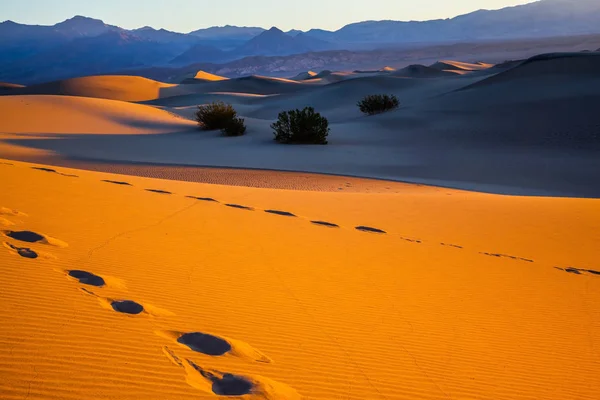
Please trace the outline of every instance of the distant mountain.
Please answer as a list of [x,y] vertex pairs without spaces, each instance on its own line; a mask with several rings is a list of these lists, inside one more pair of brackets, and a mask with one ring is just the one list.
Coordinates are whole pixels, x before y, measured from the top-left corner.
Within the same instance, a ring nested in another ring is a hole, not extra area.
[[234,50],[241,55],[285,55],[296,54],[325,49],[329,46],[327,42],[301,34],[294,37],[287,34],[275,27],[270,29],[251,39],[243,45]]
[[227,60],[229,56],[227,53],[213,46],[202,43],[195,45],[169,62],[170,64],[179,65],[185,65],[206,62],[221,62]]
[[231,39],[248,40],[256,36],[265,31],[265,28],[255,27],[240,27],[228,25],[220,27],[213,27],[201,29],[191,32],[188,34],[205,39],[213,39],[217,38],[222,39]]
[[136,29],[129,31],[132,33],[141,38],[160,43],[174,43],[192,45],[197,43],[201,40],[196,37],[180,33],[170,31],[163,29],[155,29],[151,27],[146,26],[146,27]]
[[119,31],[121,28],[105,24],[99,20],[80,16],[76,16],[53,26],[26,25],[16,23],[12,21],[7,21],[0,23],[0,62],[4,63],[21,59],[59,45],[66,43],[71,40],[78,38],[96,36],[111,31]]
[[199,38],[206,44],[211,44],[225,51],[232,50],[253,38],[264,32],[265,28],[253,27],[239,27],[228,25],[220,27],[213,27],[197,30],[189,33],[189,35]]
[[[189,63],[224,63],[250,56],[281,56],[320,51],[343,50],[408,49],[420,46],[449,43],[483,43],[487,41],[530,38],[561,37],[600,32],[600,0],[542,0],[532,3],[493,11],[481,10],[453,18],[419,22],[385,21],[369,21],[350,24],[336,31],[313,29],[306,32],[292,30],[287,33],[275,28],[225,26],[202,29],[185,34],[147,27],[129,30],[107,24],[100,20],[81,16],[77,16],[52,26],[25,25],[10,21],[0,22],[0,80],[27,84],[44,80],[78,76],[90,73],[103,73],[135,67],[139,69],[170,65],[180,66]],[[588,49],[596,48],[598,43],[593,43]]]
[[307,35],[324,40],[348,43],[386,43],[439,42],[496,39],[543,37],[561,36],[594,33],[600,32],[600,0],[541,0],[532,3],[490,11],[480,10],[453,18],[420,22],[384,21],[367,21],[347,25],[335,32],[319,30],[309,30]]
[[166,63],[178,54],[178,50],[168,43],[157,43],[137,36],[125,31],[110,31],[98,36],[77,39],[32,56],[20,62],[7,65],[0,69],[0,80],[34,83],[77,76],[101,74],[123,69],[151,65],[158,65]]
[[105,24],[104,22],[100,20],[82,16],[76,16],[66,20],[51,27],[55,31],[69,38],[91,37],[100,35],[112,31],[122,31],[123,29],[118,27]]

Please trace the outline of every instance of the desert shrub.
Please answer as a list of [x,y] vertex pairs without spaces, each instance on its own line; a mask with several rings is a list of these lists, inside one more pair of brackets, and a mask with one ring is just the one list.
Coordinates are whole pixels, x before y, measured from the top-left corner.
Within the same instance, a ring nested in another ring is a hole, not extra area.
[[271,125],[277,142],[289,144],[293,143],[302,144],[327,144],[327,137],[329,133],[328,120],[315,111],[313,107],[307,107],[302,110],[292,110],[280,113],[276,122]]
[[371,95],[367,96],[357,104],[361,112],[365,114],[372,115],[385,112],[399,107],[400,103],[397,97],[393,95],[383,95],[379,94],[377,95]]
[[237,113],[231,105],[220,101],[219,101],[208,104],[199,106],[196,115],[196,120],[202,129],[209,130],[225,129],[230,122],[237,117]]
[[239,136],[243,135],[246,131],[246,127],[244,123],[244,119],[236,117],[227,122],[225,127],[220,131],[226,136]]

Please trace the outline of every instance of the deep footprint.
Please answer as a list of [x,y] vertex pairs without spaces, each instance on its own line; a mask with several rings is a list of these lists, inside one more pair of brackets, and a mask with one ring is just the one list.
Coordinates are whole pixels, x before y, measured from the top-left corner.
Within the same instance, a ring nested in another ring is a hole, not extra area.
[[292,213],[284,211],[274,210],[265,210],[266,213],[268,213],[281,216],[292,217],[296,217],[296,215]]
[[331,228],[339,228],[339,225],[336,224],[323,221],[313,220],[315,221],[311,221],[311,223],[316,225],[323,226]]
[[31,243],[36,243],[41,241],[45,239],[44,236],[31,231],[5,231],[5,235],[16,240]]
[[582,269],[573,267],[564,268],[556,267],[554,268],[568,273],[569,273],[577,275],[581,275],[587,273],[594,275],[600,275],[600,271],[586,269]]
[[481,254],[492,257],[501,258],[508,258],[514,260],[532,263],[535,261],[533,260],[504,254],[494,253],[484,252],[480,252],[480,254]]
[[61,173],[55,170],[50,168],[38,167],[32,167],[32,169],[50,173],[54,173],[60,175],[68,177],[78,177],[77,175],[73,175],[69,174]]
[[375,228],[364,226],[358,226],[354,228],[360,231],[372,233],[382,234],[386,234],[387,233],[383,230]]
[[254,210],[253,208],[241,205],[235,204],[226,204],[227,207],[235,208],[240,209],[252,211]]
[[232,349],[231,345],[224,339],[211,335],[198,332],[184,334],[177,339],[178,342],[187,346],[194,351],[213,356],[220,356],[225,354]]
[[206,379],[212,383],[211,389],[214,394],[225,396],[243,396],[252,393],[254,385],[251,381],[241,376],[228,373],[220,374],[218,375],[203,369],[190,360],[186,360],[189,364],[192,367]]
[[130,183],[121,181],[103,180],[101,181],[104,182],[118,185],[129,186],[133,186]]
[[162,190],[154,189],[145,189],[146,191],[161,194],[172,194],[172,192]]
[[81,283],[87,285],[98,287],[102,287],[106,284],[103,278],[92,273],[80,270],[68,270],[68,275],[76,279]]
[[113,301],[110,306],[116,311],[122,313],[134,315],[140,314],[144,311],[144,307],[140,304],[130,300],[124,300],[120,301]]
[[201,201],[212,202],[218,202],[218,201],[212,198],[206,197],[187,196],[185,196],[188,198],[197,200]]
[[16,253],[20,256],[25,258],[34,259],[38,258],[38,254],[34,251],[31,249],[18,247],[11,244],[4,242],[5,246]]

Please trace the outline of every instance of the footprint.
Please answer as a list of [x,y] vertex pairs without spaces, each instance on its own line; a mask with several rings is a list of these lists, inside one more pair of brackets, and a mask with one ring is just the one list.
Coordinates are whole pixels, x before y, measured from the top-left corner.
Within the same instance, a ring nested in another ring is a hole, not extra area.
[[463,247],[458,245],[443,243],[439,243],[443,246],[451,247],[459,249],[463,249]]
[[116,300],[111,302],[111,306],[114,310],[118,312],[127,314],[136,315],[144,312],[144,307],[140,304],[134,301],[128,300]]
[[290,212],[275,210],[263,210],[267,213],[283,216],[290,217],[295,217],[297,216]]
[[77,175],[73,175],[69,174],[61,173],[55,170],[50,168],[40,167],[30,167],[33,169],[45,172],[53,173],[64,176],[69,177],[78,177]]
[[232,204],[224,204],[228,207],[240,209],[252,211],[254,211],[255,210],[251,207],[243,206],[244,205]]
[[103,180],[101,181],[104,182],[118,185],[129,186],[133,186],[130,183],[121,181]]
[[242,341],[200,332],[190,332],[190,333],[175,331],[155,331],[159,336],[175,342],[196,352],[215,357],[227,355],[227,354],[252,361],[271,364],[272,360],[261,352],[255,349],[247,343]]
[[355,229],[360,231],[372,233],[383,234],[385,234],[388,233],[383,230],[375,228],[364,226],[359,226],[355,227]]
[[38,258],[38,254],[34,251],[31,249],[27,248],[23,248],[15,246],[7,242],[3,242],[4,246],[10,250],[12,252],[19,255],[20,256],[25,258],[34,259]]
[[170,361],[177,366],[183,368],[186,374],[186,382],[191,386],[204,392],[221,396],[238,397],[243,396],[248,399],[285,400],[298,400],[301,398],[297,391],[289,386],[259,375],[249,376],[218,371],[218,370],[204,368],[189,359],[181,359],[172,351],[167,347],[163,347],[163,351]]
[[162,190],[154,189],[145,189],[146,191],[161,194],[170,194],[168,195],[174,194],[171,192]]
[[323,221],[314,220],[310,222],[313,224],[323,226],[331,228],[339,228],[339,225],[336,224]]
[[532,263],[535,261],[533,260],[519,257],[508,255],[496,253],[480,252],[480,254],[481,254],[492,257],[503,258],[508,258],[514,260]]
[[421,240],[413,239],[402,237],[400,237],[400,239],[408,242],[420,244],[423,242]]
[[197,200],[201,201],[212,202],[218,202],[218,201],[212,198],[206,197],[187,196],[185,196],[188,198]]
[[31,243],[40,243],[65,248],[63,247],[68,247],[68,244],[62,241],[45,235],[30,231],[16,231],[7,230],[3,231],[0,231],[5,236],[19,241]]
[[585,274],[600,275],[600,271],[585,269],[583,269],[571,267],[566,268],[554,267],[556,269],[569,273],[579,275]]
[[69,276],[79,281],[79,283],[92,286],[101,287],[105,286],[106,284],[105,280],[101,277],[92,273],[86,271],[78,270],[70,270],[66,272]]
[[133,315],[139,315],[141,314],[149,316],[174,316],[172,312],[152,306],[148,304],[143,305],[135,301],[126,299],[114,299],[100,296],[89,290],[84,288],[80,288],[83,292],[97,298],[99,301],[101,306],[106,309],[115,311],[122,314]]

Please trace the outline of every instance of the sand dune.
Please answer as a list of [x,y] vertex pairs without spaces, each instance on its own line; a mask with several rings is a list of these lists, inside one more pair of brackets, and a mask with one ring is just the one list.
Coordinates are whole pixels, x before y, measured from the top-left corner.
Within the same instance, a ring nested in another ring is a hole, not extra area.
[[[600,227],[597,200],[508,197],[408,185],[399,194],[328,193],[228,187],[132,177],[58,168],[55,175],[31,168],[35,165],[15,162],[0,167],[2,217],[15,224],[2,230],[0,252],[0,342],[5,350],[0,365],[0,391],[3,399],[86,399],[90,398],[149,399],[214,398],[218,395],[248,399],[440,399],[444,398],[594,400],[600,387],[600,372],[591,341],[600,334],[598,309],[600,277],[597,255]],[[68,245],[59,248],[36,238],[52,237]]]
[[411,65],[391,73],[391,75],[399,77],[416,78],[436,78],[455,75],[450,71],[440,70],[436,68],[424,66],[425,65]]
[[191,121],[183,119],[165,111],[148,106],[119,101],[81,97],[63,96],[49,96],[29,95],[25,96],[0,96],[0,107],[3,111],[3,119],[0,133],[7,134],[136,134],[161,133],[188,130],[196,125]]
[[316,72],[312,71],[308,71],[306,72],[302,72],[291,78],[289,79],[293,80],[302,81],[311,78],[315,77],[317,74]]
[[506,71],[480,82],[474,85],[480,86],[505,82],[511,80],[531,78],[537,79],[549,76],[557,76],[570,77],[582,80],[583,76],[594,78],[600,77],[600,54],[590,53],[558,53],[554,54],[549,54],[533,57]]
[[468,72],[485,70],[494,67],[494,64],[484,63],[480,62],[476,63],[469,63],[457,61],[447,60],[442,60],[431,65],[430,67],[436,69],[447,71],[468,71]]
[[[83,118],[68,121],[67,117],[23,124],[14,118],[0,148],[0,154],[17,159],[39,161],[41,156],[51,155],[63,165],[73,158],[87,159],[94,165],[104,162],[166,164],[170,167],[226,167],[272,169],[357,176],[424,183],[498,193],[586,197],[600,195],[598,185],[600,162],[593,150],[598,148],[597,132],[600,82],[589,65],[598,58],[590,53],[576,56],[546,59],[525,64],[490,78],[476,72],[463,76],[452,73],[436,79],[402,78],[391,74],[350,78],[330,85],[310,85],[286,80],[252,77],[193,85],[200,93],[159,99],[151,102],[158,110],[148,107],[137,109],[139,120],[129,124],[129,116],[101,116],[102,123],[110,122],[109,128],[95,128]],[[329,119],[331,126],[330,145],[324,148],[275,145],[270,125],[282,111],[311,105]],[[222,99],[233,104],[249,126],[246,136],[225,141],[218,132],[176,133],[194,130],[193,116],[196,105]],[[364,117],[355,103],[367,94],[388,93],[397,95],[402,105],[398,110],[380,116]],[[18,137],[27,131],[42,133],[63,132],[132,133],[126,136],[88,135],[84,137]],[[148,110],[159,113],[169,121],[156,124],[143,121]],[[536,73],[538,62],[553,73]],[[148,137],[142,134],[147,131],[171,134]],[[190,120],[176,120],[165,110],[180,115]],[[581,69],[587,73],[557,73],[562,67],[565,72]],[[32,110],[21,107],[16,115],[24,115]],[[559,69],[546,67],[557,61],[562,65]],[[44,106],[43,115],[51,114],[48,107]]]
[[196,83],[211,82],[227,80],[228,78],[213,74],[201,70],[197,72],[192,74],[191,74],[181,81],[182,84],[191,84]]
[[4,82],[0,82],[0,90],[9,90],[13,89],[24,88],[25,86],[17,84],[8,83]]
[[144,78],[135,76],[91,76],[89,77],[76,78],[30,86],[17,90],[13,94],[61,95],[90,97],[126,101],[141,101],[155,99],[165,95],[165,90],[175,88],[176,85],[159,82]]

